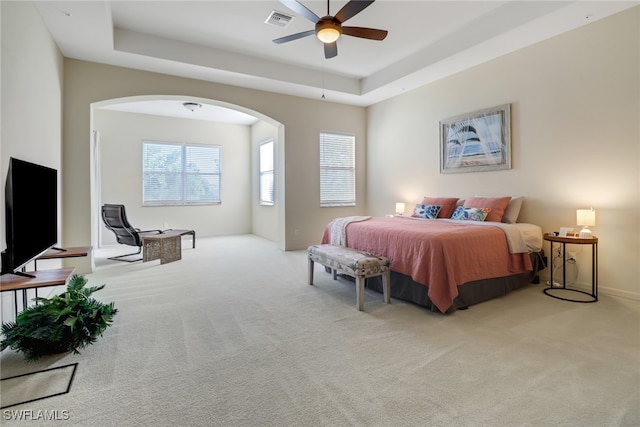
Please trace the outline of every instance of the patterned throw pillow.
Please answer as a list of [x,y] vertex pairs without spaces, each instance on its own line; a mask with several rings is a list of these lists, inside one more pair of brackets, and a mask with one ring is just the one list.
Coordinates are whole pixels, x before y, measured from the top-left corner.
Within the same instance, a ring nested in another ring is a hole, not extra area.
[[456,208],[456,209],[450,219],[460,220],[477,221],[484,221],[491,209],[489,208],[479,208],[463,207],[461,206]]
[[492,209],[491,211],[487,216],[486,221],[495,222],[501,222],[503,216],[506,208],[512,196],[500,197],[487,197],[477,196],[467,198],[464,203],[463,207],[486,208]]
[[436,219],[441,209],[441,205],[431,205],[417,204],[415,208],[412,216],[414,217],[428,219]]

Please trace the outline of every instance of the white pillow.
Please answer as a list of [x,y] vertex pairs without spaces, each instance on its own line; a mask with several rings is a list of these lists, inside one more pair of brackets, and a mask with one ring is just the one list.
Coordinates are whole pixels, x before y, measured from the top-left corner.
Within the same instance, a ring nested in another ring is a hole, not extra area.
[[513,224],[516,223],[521,209],[524,197],[519,196],[517,197],[513,197],[508,203],[502,218],[501,222]]

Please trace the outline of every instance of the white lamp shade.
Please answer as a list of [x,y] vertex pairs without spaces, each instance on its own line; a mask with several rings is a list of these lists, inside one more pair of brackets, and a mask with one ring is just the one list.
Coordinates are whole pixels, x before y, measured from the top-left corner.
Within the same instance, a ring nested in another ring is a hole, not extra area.
[[596,217],[595,210],[591,209],[578,209],[576,214],[577,220],[577,225],[584,226],[595,226],[596,222]]
[[399,202],[397,204],[396,202],[395,208],[396,214],[400,215],[404,214],[405,208],[405,203]]
[[579,238],[592,238],[593,236],[591,230],[587,227],[591,226],[595,226],[595,210],[591,209],[578,209],[576,215],[577,221],[577,225],[583,226],[583,227],[579,234]]

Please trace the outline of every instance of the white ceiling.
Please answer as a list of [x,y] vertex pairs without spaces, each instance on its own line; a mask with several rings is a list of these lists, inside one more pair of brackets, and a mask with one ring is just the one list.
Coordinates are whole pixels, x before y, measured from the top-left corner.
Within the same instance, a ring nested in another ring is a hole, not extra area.
[[[54,1],[35,1],[42,18],[65,57],[102,63],[317,99],[324,95],[328,101],[367,106],[454,73],[637,5],[640,1],[555,1],[411,0],[378,0],[344,24],[350,26],[361,26],[388,30],[389,34],[384,41],[373,41],[343,35],[338,41],[338,57],[324,60],[322,43],[313,36],[282,44],[272,43],[273,39],[315,28],[314,24],[303,16],[298,16],[279,1],[216,0],[202,1],[124,1],[120,0]],[[264,23],[273,10],[295,16],[286,29]],[[327,2],[314,0],[300,1],[319,16],[326,15]],[[330,14],[334,16],[347,0],[330,1]]]

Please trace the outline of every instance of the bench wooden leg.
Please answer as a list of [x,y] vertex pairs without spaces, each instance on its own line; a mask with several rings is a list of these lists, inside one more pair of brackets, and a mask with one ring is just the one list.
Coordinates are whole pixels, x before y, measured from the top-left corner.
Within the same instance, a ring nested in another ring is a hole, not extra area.
[[388,271],[384,273],[383,274],[382,280],[383,284],[383,292],[384,302],[388,304],[390,303],[390,272]]
[[309,285],[313,285],[314,267],[314,262],[310,257],[308,260],[308,273]]
[[365,277],[363,276],[357,276],[356,279],[356,290],[357,294],[356,297],[358,309],[359,311],[363,311],[364,309],[364,295],[365,281]]

